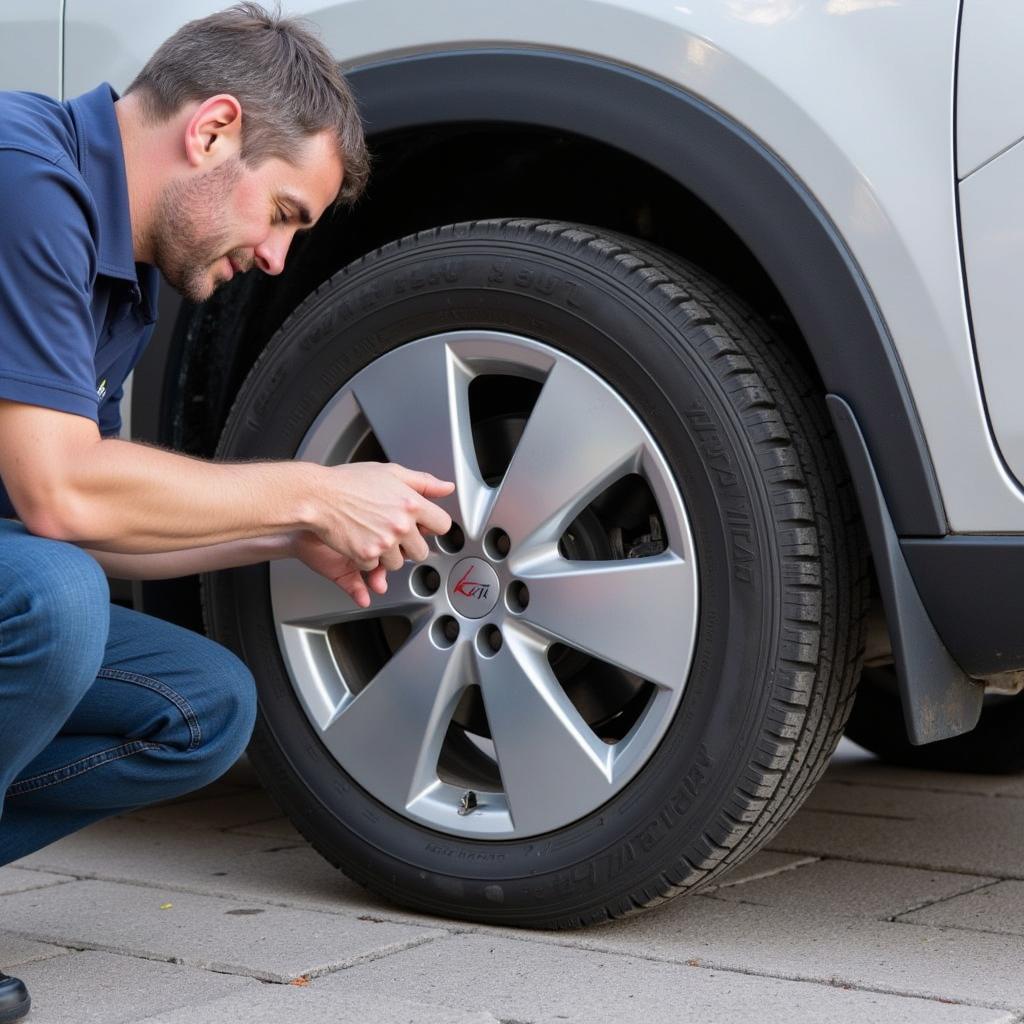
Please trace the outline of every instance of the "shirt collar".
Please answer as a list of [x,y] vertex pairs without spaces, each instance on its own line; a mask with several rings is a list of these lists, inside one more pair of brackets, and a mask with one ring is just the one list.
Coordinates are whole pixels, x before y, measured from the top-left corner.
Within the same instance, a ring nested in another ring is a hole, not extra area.
[[158,276],[155,267],[135,263],[127,182],[121,135],[114,107],[118,95],[107,82],[69,101],[67,105],[75,122],[78,139],[78,166],[91,192],[98,212],[97,268],[99,272],[141,286],[139,297],[147,320],[154,316],[155,293]]
[[113,105],[118,95],[105,82],[93,90],[67,102],[77,129],[79,168],[92,194],[99,215],[98,268],[101,273],[137,282],[133,250],[127,183],[120,131]]

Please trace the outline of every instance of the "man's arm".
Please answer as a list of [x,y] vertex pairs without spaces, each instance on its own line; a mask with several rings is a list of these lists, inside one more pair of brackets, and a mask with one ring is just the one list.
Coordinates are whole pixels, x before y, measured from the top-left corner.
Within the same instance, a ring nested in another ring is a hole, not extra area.
[[85,548],[99,563],[109,576],[130,580],[146,580],[165,579],[250,565],[283,558],[296,558],[347,592],[358,605],[366,607],[370,604],[370,591],[383,595],[387,590],[386,573],[382,565],[365,574],[357,569],[351,559],[332,550],[308,530],[286,535],[270,536],[169,552],[141,553],[121,553]]
[[109,576],[126,580],[160,580],[256,564],[296,556],[295,536],[283,534],[165,552],[139,553],[111,552],[85,547]]
[[364,463],[333,467],[299,462],[224,464],[211,463],[132,442],[101,438],[95,423],[84,417],[11,401],[0,401],[0,473],[19,516],[32,533],[73,542],[94,550],[128,554],[167,552],[309,531],[331,550],[352,559],[356,569],[367,572],[380,565],[389,572],[400,568],[407,556],[420,561],[428,552],[422,533],[445,533],[451,518],[429,500],[451,493],[453,485],[399,466]]

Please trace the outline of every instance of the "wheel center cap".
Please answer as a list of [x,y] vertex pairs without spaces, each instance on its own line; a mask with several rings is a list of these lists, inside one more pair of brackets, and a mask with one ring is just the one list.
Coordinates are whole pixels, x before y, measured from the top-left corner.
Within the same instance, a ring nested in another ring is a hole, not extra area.
[[447,590],[449,601],[456,612],[468,618],[480,618],[490,613],[497,603],[499,594],[499,583],[497,575],[483,558],[468,558],[460,561],[453,568],[448,581]]

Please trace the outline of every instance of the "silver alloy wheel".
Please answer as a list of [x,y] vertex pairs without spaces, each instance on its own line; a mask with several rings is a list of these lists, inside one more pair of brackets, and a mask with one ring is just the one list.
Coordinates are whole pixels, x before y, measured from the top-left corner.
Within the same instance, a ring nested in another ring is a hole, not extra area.
[[[341,590],[292,559],[270,565],[271,597],[283,659],[307,717],[338,764],[373,796],[402,815],[445,833],[482,839],[525,838],[565,826],[592,812],[616,794],[648,761],[674,717],[688,677],[698,622],[698,584],[693,542],[682,496],[653,438],[622,398],[597,375],[564,353],[523,336],[487,331],[460,331],[423,338],[391,351],[362,370],[329,402],[305,436],[295,457],[331,466],[350,461],[371,430],[389,459],[457,482],[456,494],[442,502],[462,531],[458,538],[435,538],[428,561],[389,575],[389,591],[361,610]],[[644,478],[657,505],[664,535],[661,553],[602,560],[570,560],[559,545],[568,527],[606,488],[630,474]],[[611,742],[595,733],[557,679],[549,655],[560,644],[642,679],[651,694],[626,734]],[[538,382],[540,391],[504,476],[491,487],[478,466],[470,412],[470,384],[478,375],[500,375]],[[471,788],[438,770],[453,716],[470,687],[480,687],[490,738],[471,737],[481,754],[495,761],[501,786]],[[383,620],[385,616],[408,620],[408,633],[370,679],[362,682],[339,651],[336,630]]]

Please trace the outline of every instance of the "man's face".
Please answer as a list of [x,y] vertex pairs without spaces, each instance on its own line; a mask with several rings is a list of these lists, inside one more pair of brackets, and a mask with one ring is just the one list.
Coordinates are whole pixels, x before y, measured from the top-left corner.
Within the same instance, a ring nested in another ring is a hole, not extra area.
[[255,267],[269,274],[281,273],[294,233],[315,223],[338,194],[343,171],[331,137],[327,132],[311,137],[293,163],[271,157],[252,169],[234,155],[209,171],[170,183],[158,200],[151,241],[153,260],[170,284],[191,302],[207,300],[218,286]]

